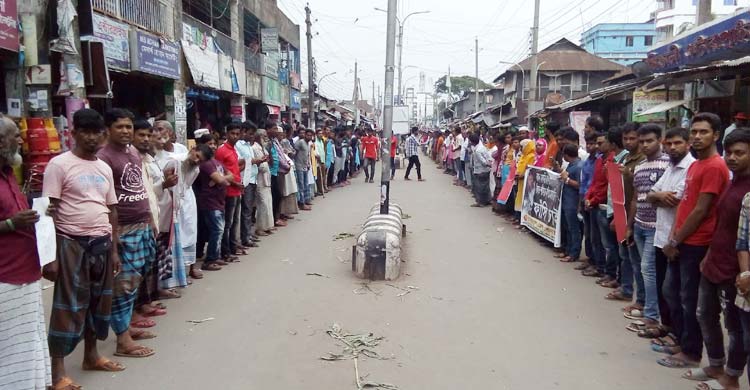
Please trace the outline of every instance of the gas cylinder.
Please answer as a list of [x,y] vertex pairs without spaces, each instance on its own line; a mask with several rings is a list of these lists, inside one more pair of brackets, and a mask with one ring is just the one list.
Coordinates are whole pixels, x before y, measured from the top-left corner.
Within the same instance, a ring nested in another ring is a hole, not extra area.
[[61,148],[61,144],[59,134],[51,118],[44,118],[45,131],[46,130],[49,143],[49,150],[54,153],[60,152]]
[[23,141],[22,148],[22,153],[26,155],[29,151],[28,128],[26,118],[21,118],[18,125],[21,136]]
[[29,126],[28,135],[30,152],[45,152],[49,151],[49,139],[44,124],[44,120],[41,118],[29,118]]

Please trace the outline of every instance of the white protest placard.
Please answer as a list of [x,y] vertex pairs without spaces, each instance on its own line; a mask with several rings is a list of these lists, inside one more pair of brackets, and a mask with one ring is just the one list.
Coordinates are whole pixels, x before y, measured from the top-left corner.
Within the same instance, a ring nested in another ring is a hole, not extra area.
[[36,211],[39,215],[40,219],[35,225],[37,249],[39,257],[41,267],[52,262],[56,259],[56,236],[54,222],[51,216],[47,215],[47,211],[50,204],[50,197],[41,197],[33,199],[32,209]]

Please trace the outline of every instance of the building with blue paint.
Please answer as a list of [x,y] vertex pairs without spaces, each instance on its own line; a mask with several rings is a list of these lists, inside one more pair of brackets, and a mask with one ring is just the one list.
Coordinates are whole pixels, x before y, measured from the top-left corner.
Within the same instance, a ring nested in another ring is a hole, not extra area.
[[656,32],[654,23],[649,22],[645,23],[604,23],[598,24],[582,33],[582,46],[589,52],[598,56],[623,65],[629,65],[646,57],[648,52],[654,44]]

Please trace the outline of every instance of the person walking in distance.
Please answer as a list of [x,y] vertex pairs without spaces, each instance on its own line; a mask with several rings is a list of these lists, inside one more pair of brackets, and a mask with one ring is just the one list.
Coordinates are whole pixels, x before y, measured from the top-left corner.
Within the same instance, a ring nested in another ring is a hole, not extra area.
[[418,149],[420,144],[417,138],[418,128],[416,127],[412,127],[410,136],[406,139],[406,155],[409,160],[409,164],[406,171],[404,179],[408,181],[409,177],[412,167],[416,166],[416,169],[418,177],[418,181],[425,181],[422,177],[421,170],[421,165],[418,154]]
[[367,130],[367,136],[363,137],[361,141],[365,159],[364,165],[364,169],[366,177],[366,182],[373,183],[374,181],[375,169],[375,165],[378,158],[379,140],[374,134],[374,132],[371,128]]

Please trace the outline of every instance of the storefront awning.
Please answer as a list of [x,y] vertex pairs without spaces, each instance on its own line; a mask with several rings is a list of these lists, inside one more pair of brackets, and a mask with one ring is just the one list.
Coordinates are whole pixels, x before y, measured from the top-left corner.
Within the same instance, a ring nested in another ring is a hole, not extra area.
[[641,116],[654,114],[661,113],[668,111],[681,106],[685,106],[690,102],[687,100],[676,100],[674,101],[668,101],[657,105],[645,111],[640,113],[636,113],[635,116]]
[[281,109],[280,111],[280,107],[271,105],[266,105],[269,111],[269,115],[280,115]]
[[675,71],[666,73],[656,74],[653,80],[645,85],[644,89],[648,91],[660,88],[665,85],[670,85],[681,84],[690,81],[705,78],[714,78],[718,73],[723,72],[734,73],[736,67],[750,65],[750,56],[746,56],[737,59],[718,62],[710,65]]

